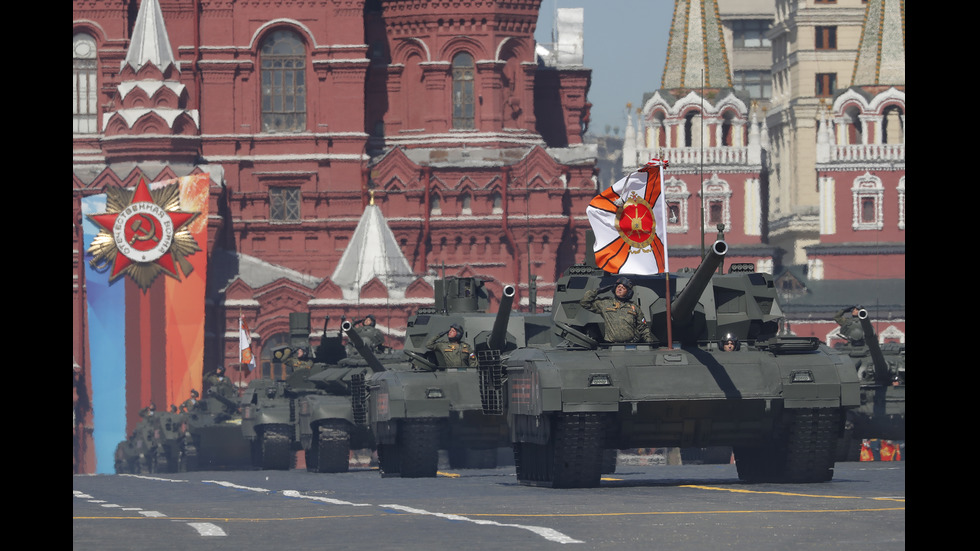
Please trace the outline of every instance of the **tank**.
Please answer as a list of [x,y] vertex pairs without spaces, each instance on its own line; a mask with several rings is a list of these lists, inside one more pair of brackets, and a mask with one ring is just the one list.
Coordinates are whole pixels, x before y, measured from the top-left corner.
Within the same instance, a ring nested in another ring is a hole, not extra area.
[[296,452],[302,449],[300,418],[296,402],[301,397],[316,390],[305,380],[313,374],[314,360],[309,350],[310,318],[309,313],[289,313],[290,337],[289,344],[272,349],[272,361],[287,366],[286,379],[276,380],[261,378],[250,381],[241,398],[242,417],[241,428],[242,434],[251,444],[253,467],[268,470],[289,470],[295,466]]
[[[722,240],[715,242],[697,270],[645,276],[632,276],[634,297],[651,329],[650,343],[605,343],[603,318],[579,305],[586,291],[613,284],[618,276],[598,270],[593,263],[571,266],[557,283],[553,306],[553,341],[547,346],[525,347],[510,353],[505,362],[506,414],[515,455],[517,475],[520,484],[561,488],[599,486],[604,449],[732,446],[740,479],[748,481],[818,482],[832,479],[838,438],[842,435],[846,411],[859,405],[859,384],[852,360],[812,338],[777,336],[782,315],[771,275],[754,272],[752,264],[734,264],[727,274],[718,274],[728,247]],[[740,346],[734,351],[723,351],[718,344],[727,333],[737,337]],[[668,324],[668,288],[672,323]]]
[[[325,323],[323,339],[317,353],[317,362],[314,366],[315,373],[308,377],[307,382],[315,391],[304,395],[298,401],[301,440],[305,451],[307,469],[312,472],[330,473],[345,472],[349,470],[351,450],[376,448],[373,435],[366,420],[365,403],[365,378],[377,372],[385,371],[389,365],[401,364],[408,369],[407,359],[402,353],[385,348],[381,350],[374,349],[370,357],[365,357],[359,353],[328,354],[325,350],[325,344],[330,343],[333,349],[343,351],[343,347],[339,346],[340,336],[327,338]],[[356,332],[355,323],[344,320],[341,327],[358,349],[369,349]],[[320,362],[320,357],[335,359],[335,362]]]
[[[489,313],[489,298],[483,282],[476,277],[438,279],[435,286],[435,308],[420,309],[409,319],[404,352],[410,363],[406,366],[375,373],[366,379],[365,408],[368,422],[377,442],[380,467],[382,476],[435,477],[439,461],[439,450],[446,450],[451,468],[485,468],[497,466],[497,448],[510,446],[501,393],[501,356],[536,340],[547,343],[550,322],[547,315],[511,315],[515,289],[511,286],[504,286],[497,314]],[[432,352],[425,347],[433,336],[446,332],[453,323],[463,327],[462,341],[470,344],[478,359],[478,367],[439,367]]]
[[867,310],[862,308],[857,313],[863,333],[860,338],[849,341],[837,349],[853,358],[861,386],[861,401],[860,406],[847,412],[844,435],[839,445],[839,460],[858,461],[863,439],[875,439],[905,441],[905,343],[879,343]]
[[242,421],[237,389],[227,379],[224,384],[212,384],[195,407],[181,415],[186,428],[185,458],[187,470],[228,470],[247,469],[251,467],[251,453],[250,444],[243,436],[241,428]]

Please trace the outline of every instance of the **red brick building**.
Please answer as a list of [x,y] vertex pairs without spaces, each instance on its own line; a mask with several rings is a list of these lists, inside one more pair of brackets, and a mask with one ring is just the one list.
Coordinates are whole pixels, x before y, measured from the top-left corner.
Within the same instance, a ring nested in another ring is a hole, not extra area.
[[[207,0],[77,0],[73,2],[73,357],[84,381],[93,368],[88,359],[82,199],[103,193],[105,188],[201,173],[211,175],[204,361],[204,371],[238,362],[238,315],[247,321],[259,357],[288,334],[288,312],[311,311],[314,342],[327,315],[334,331],[341,318],[373,314],[396,347],[412,309],[430,302],[435,275],[476,275],[487,281],[491,293],[505,284],[516,284],[523,309],[527,307],[529,273],[537,278],[538,298],[546,307],[556,275],[584,255],[585,206],[596,193],[596,148],[581,143],[589,112],[590,70],[577,58],[547,55],[533,40],[540,1],[442,3],[425,0],[334,0],[230,3]],[[355,244],[351,240],[373,197],[376,210],[398,247],[379,256],[383,231]],[[346,250],[354,246],[366,252],[354,265],[372,264],[351,280],[350,267],[337,271]],[[389,280],[389,261],[398,262],[404,259],[412,272]]]

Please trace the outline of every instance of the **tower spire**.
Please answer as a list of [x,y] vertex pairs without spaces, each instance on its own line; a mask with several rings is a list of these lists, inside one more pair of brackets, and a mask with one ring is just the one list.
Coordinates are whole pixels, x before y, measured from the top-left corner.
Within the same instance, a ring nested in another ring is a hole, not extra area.
[[851,86],[865,86],[884,85],[905,86],[905,4],[903,0],[870,0],[867,4],[861,39],[852,77]]
[[669,90],[680,89],[690,90],[702,87],[717,89],[733,87],[729,62],[717,0],[676,0],[673,15],[661,88]]
[[165,73],[168,66],[173,65],[176,69],[176,65],[160,6],[158,0],[142,0],[137,16],[131,42],[122,66],[129,64],[136,73],[145,63],[152,63],[159,69],[161,73]]

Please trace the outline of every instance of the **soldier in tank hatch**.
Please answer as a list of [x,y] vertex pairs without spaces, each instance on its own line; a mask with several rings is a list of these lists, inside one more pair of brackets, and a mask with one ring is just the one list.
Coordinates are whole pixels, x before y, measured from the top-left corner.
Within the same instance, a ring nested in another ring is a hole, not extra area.
[[452,324],[448,330],[433,337],[426,343],[426,348],[435,352],[437,363],[440,367],[474,367],[478,364],[476,357],[469,344],[462,341],[463,329],[459,324]]
[[[605,339],[610,342],[624,343],[637,342],[651,342],[651,336],[650,329],[639,307],[632,301],[634,285],[630,279],[625,277],[619,277],[614,285],[610,285],[586,291],[580,302],[581,306],[587,310],[601,315],[605,323]],[[599,294],[613,291],[613,298],[598,298]]]

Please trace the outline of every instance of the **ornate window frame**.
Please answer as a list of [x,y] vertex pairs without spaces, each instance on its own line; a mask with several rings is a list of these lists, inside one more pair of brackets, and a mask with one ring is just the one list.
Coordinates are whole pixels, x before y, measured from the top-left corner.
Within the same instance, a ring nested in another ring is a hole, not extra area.
[[88,32],[78,31],[73,34],[73,134],[90,134],[98,132],[98,74],[97,43],[95,37]]
[[[855,179],[852,188],[852,208],[853,214],[852,229],[856,231],[865,230],[883,230],[883,200],[884,188],[880,178],[867,172]],[[872,221],[864,221],[862,217],[862,208],[867,200],[873,201],[874,214]]]
[[[702,199],[704,202],[706,210],[710,212],[710,207],[712,202],[721,202],[721,223],[725,225],[725,231],[728,232],[732,231],[731,202],[732,191],[730,185],[725,181],[718,178],[715,173],[711,179],[705,182],[703,195]],[[704,233],[712,233],[717,232],[716,222],[705,220]]]
[[[668,211],[667,229],[668,233],[687,233],[689,226],[688,208],[689,200],[691,195],[683,181],[676,178],[671,178],[665,182],[663,187],[665,200]],[[671,215],[671,205],[676,205],[677,209],[677,214],[676,221]]]

